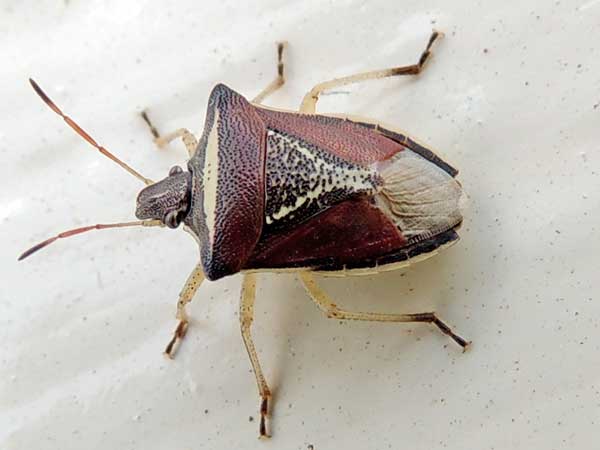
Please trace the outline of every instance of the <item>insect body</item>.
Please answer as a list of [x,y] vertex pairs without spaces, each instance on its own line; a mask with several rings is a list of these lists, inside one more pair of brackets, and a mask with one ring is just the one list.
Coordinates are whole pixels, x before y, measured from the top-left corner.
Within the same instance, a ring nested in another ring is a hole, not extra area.
[[172,169],[168,177],[144,189],[139,195],[136,216],[140,219],[157,219],[174,228],[182,221],[199,241],[203,273],[211,281],[242,271],[276,269],[323,271],[350,271],[356,269],[375,269],[408,259],[458,239],[454,229],[462,222],[458,204],[462,194],[461,186],[454,178],[456,171],[409,138],[378,127],[342,118],[275,111],[255,106],[224,85],[217,85],[210,96],[205,130],[185,172],[179,168]]
[[434,324],[464,348],[469,344],[455,333],[433,313],[403,314],[384,314],[346,311],[337,307],[317,285],[312,274],[347,275],[379,272],[400,267],[417,258],[422,259],[457,241],[457,229],[462,221],[459,205],[463,193],[455,169],[410,137],[369,121],[342,116],[315,114],[315,107],[319,93],[326,89],[367,79],[406,74],[418,75],[430,53],[430,47],[439,35],[434,32],[418,63],[414,65],[356,75],[317,85],[305,98],[299,112],[281,111],[261,106],[259,102],[283,83],[282,44],[278,46],[279,62],[277,79],[251,102],[225,85],[217,85],[210,95],[203,134],[198,141],[189,131],[182,129],[161,138],[152,126],[159,145],[181,136],[190,154],[186,169],[175,166],[164,179],[155,183],[143,177],[110,154],[69,118],[32,82],[39,95],[79,133],[89,142],[147,184],[137,198],[136,216],[140,221],[87,227],[63,233],[34,247],[21,257],[27,256],[57,239],[93,229],[135,225],[178,227],[181,223],[199,244],[201,260],[191,273],[180,295],[177,311],[180,322],[165,352],[170,355],[187,330],[188,320],[185,308],[204,279],[215,280],[240,272],[244,274],[240,307],[241,331],[256,377],[261,399],[260,436],[267,436],[266,425],[270,394],[250,333],[255,295],[255,272],[296,271],[312,299],[330,318],[393,322],[426,322]]

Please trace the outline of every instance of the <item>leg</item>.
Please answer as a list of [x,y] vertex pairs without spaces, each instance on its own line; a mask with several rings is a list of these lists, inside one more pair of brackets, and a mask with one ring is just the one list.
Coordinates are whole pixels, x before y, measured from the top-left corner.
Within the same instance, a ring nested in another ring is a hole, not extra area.
[[314,114],[319,96],[322,92],[333,88],[355,83],[368,80],[400,75],[418,75],[422,70],[431,53],[430,48],[438,37],[442,36],[442,34],[434,30],[426,47],[416,64],[375,71],[371,71],[331,80],[318,84],[311,89],[305,96],[302,101],[300,108],[300,113]]
[[420,322],[433,323],[445,334],[451,338],[465,350],[470,343],[461,337],[453,333],[451,329],[432,312],[412,314],[389,314],[358,312],[350,312],[339,309],[336,305],[319,287],[310,273],[306,272],[301,272],[300,277],[307,291],[313,300],[322,311],[326,314],[328,318],[333,318],[347,320],[375,321],[384,322]]
[[176,318],[180,321],[171,340],[165,348],[165,354],[170,358],[172,358],[176,349],[175,345],[182,340],[186,333],[188,328],[189,320],[185,307],[192,300],[194,295],[204,279],[201,263],[198,263],[197,265],[189,276],[184,286],[179,295],[179,299],[177,305],[177,309]]
[[251,363],[256,379],[261,400],[260,409],[260,414],[259,437],[270,437],[266,430],[266,418],[268,414],[269,404],[268,404],[271,394],[265,378],[263,374],[253,341],[251,335],[251,326],[253,321],[256,281],[256,276],[253,274],[246,274],[243,281],[240,305],[240,317],[241,332]]
[[161,136],[157,129],[150,120],[146,111],[142,111],[141,115],[143,119],[149,127],[154,139],[155,144],[160,148],[164,148],[170,142],[178,138],[181,138],[187,149],[189,156],[192,157],[197,147],[198,143],[196,138],[189,130],[182,128],[168,134]]
[[285,81],[284,74],[283,52],[287,44],[286,42],[277,42],[277,49],[278,60],[277,69],[277,75],[275,79],[253,99],[252,98],[252,103],[259,104],[268,96],[274,92],[283,85]]

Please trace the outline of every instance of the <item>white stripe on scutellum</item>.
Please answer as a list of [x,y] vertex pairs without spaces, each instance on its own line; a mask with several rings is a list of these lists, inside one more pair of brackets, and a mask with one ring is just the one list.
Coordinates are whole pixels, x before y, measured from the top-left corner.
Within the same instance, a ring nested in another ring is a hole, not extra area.
[[208,232],[209,247],[212,249],[214,238],[214,232],[217,210],[216,212],[218,179],[218,155],[219,145],[218,138],[219,112],[216,108],[213,124],[208,136],[204,162],[203,173],[204,196],[203,207],[206,218],[206,225]]

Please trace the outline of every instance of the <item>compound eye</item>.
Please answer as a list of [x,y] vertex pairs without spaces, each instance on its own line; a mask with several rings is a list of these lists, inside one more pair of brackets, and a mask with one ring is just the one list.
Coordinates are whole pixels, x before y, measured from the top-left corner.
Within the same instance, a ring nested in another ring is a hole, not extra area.
[[164,222],[167,227],[174,229],[178,227],[181,221],[180,220],[180,215],[178,211],[172,211],[168,213],[167,213],[164,219]]
[[169,176],[175,175],[183,172],[183,169],[179,166],[174,166],[170,169],[169,174]]

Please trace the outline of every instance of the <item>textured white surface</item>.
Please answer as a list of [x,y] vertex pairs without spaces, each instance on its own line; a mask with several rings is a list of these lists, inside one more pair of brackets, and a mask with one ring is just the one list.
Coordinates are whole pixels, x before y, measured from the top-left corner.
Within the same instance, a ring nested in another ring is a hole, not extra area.
[[[465,1],[265,1],[253,4],[181,2],[55,1],[23,2],[8,0],[0,5],[0,53],[2,57],[0,148],[2,187],[0,194],[1,265],[0,314],[0,447],[4,449],[171,449],[211,448],[331,449],[438,448],[469,449],[596,448],[600,418],[599,300],[600,128],[600,1],[473,2]],[[200,132],[209,91],[219,81],[251,97],[273,78],[276,40],[288,39],[288,84],[266,102],[274,106],[294,108],[312,84],[331,77],[415,61],[433,26],[447,32],[421,79],[390,79],[348,88],[320,100],[320,111],[357,113],[398,125],[436,149],[461,171],[460,179],[471,197],[460,244],[404,272],[323,284],[338,303],[355,310],[413,312],[434,309],[475,344],[466,355],[430,326],[383,325],[327,321],[311,303],[293,276],[260,276],[255,333],[267,376],[276,393],[271,442],[256,440],[258,397],[236,322],[240,276],[204,285],[190,308],[195,319],[177,359],[167,362],[160,354],[176,323],[173,316],[177,293],[198,256],[194,241],[179,230],[107,230],[63,241],[18,264],[15,257],[28,246],[56,232],[79,225],[132,218],[139,182],[93,151],[40,102],[26,82],[33,75],[51,96],[98,140],[150,178],[160,178],[186,155],[181,143],[159,153],[137,113],[146,106],[163,132],[182,126]]]

